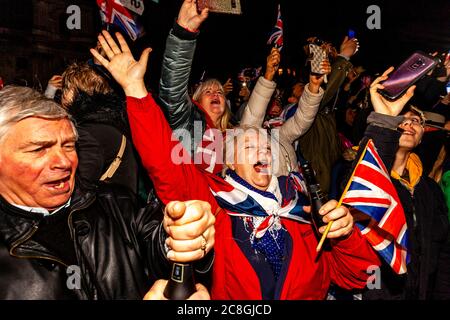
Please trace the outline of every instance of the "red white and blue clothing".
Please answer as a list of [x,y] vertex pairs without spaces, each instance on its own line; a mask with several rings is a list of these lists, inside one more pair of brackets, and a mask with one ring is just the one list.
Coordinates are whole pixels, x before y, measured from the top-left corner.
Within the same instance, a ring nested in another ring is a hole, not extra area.
[[[215,257],[211,295],[212,299],[324,299],[332,282],[346,289],[365,287],[368,276],[366,271],[370,265],[380,265],[377,256],[356,227],[346,239],[331,241],[331,249],[322,251],[321,255],[317,258],[316,248],[318,240],[311,225],[298,209],[303,204],[300,192],[293,192],[287,177],[273,178],[268,190],[264,192],[254,189],[230,170],[225,180],[198,168],[193,163],[175,164],[171,158],[171,152],[178,142],[171,139],[172,131],[159,107],[150,95],[142,99],[127,97],[128,115],[134,143],[153,182],[159,198],[165,203],[175,200],[184,201],[196,199],[209,202],[216,217]],[[246,197],[241,201],[234,201],[239,195]],[[253,210],[258,205],[264,210]],[[256,211],[261,211],[259,217]]]

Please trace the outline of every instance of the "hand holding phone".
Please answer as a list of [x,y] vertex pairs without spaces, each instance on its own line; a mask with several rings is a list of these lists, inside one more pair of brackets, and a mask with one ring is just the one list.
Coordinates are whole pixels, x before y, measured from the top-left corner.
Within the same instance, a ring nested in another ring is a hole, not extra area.
[[419,51],[414,53],[399,66],[389,77],[389,78],[381,83],[384,88],[378,91],[386,98],[391,100],[395,100],[400,97],[412,86],[436,66],[437,62],[433,57]]
[[375,112],[392,116],[398,116],[408,101],[411,99],[414,94],[415,86],[410,86],[403,95],[395,100],[390,100],[385,98],[380,92],[385,87],[380,83],[389,79],[388,75],[395,69],[391,67],[384,72],[382,76],[376,78],[370,87],[370,96],[373,107]]

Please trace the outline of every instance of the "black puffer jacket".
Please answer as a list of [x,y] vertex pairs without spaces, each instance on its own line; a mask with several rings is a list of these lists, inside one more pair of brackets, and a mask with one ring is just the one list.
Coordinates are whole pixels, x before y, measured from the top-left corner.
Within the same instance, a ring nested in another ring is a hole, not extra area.
[[[204,112],[193,103],[188,93],[188,86],[194,53],[195,53],[197,33],[190,32],[184,29],[175,22],[173,28],[169,34],[167,40],[163,59],[159,89],[158,103],[163,111],[168,122],[172,130],[183,129],[176,131],[177,136],[182,143],[185,149],[193,155],[198,145],[201,141],[203,134],[206,129],[206,120]],[[194,134],[194,124],[201,124],[201,128],[195,128],[201,130],[201,134]]]
[[71,236],[67,237],[69,245],[72,238],[75,251],[76,265],[81,272],[81,290],[67,290],[68,275],[73,275],[73,272],[67,272],[67,265],[62,258],[35,240],[33,236],[43,227],[45,218],[41,215],[24,211],[8,204],[4,199],[0,199],[0,299],[142,299],[150,287],[157,278],[167,278],[170,271],[170,265],[165,257],[164,243],[166,235],[161,223],[161,208],[156,201],[144,210],[137,210],[134,197],[127,189],[116,186],[101,184],[98,191],[83,192],[78,188],[72,196],[70,206],[67,213],[67,222]]

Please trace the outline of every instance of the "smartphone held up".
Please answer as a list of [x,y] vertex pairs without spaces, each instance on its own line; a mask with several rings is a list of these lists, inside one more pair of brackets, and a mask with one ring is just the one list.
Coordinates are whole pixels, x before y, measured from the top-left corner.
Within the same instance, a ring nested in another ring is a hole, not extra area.
[[209,12],[222,13],[231,14],[235,14],[239,15],[242,14],[240,0],[197,0],[197,9],[199,13],[205,8],[209,8]]
[[389,100],[395,100],[402,96],[407,90],[410,87],[419,81],[424,76],[431,71],[438,64],[435,58],[429,55],[419,51],[415,52],[390,74],[388,79],[381,83],[384,87],[384,89],[378,89],[379,93]]

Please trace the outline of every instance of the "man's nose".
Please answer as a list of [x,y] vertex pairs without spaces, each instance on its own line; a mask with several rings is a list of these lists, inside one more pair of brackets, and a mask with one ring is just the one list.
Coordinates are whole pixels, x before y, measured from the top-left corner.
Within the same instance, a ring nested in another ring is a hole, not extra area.
[[72,162],[66,153],[63,149],[58,149],[53,151],[51,160],[52,162],[52,168],[65,169],[71,168]]

